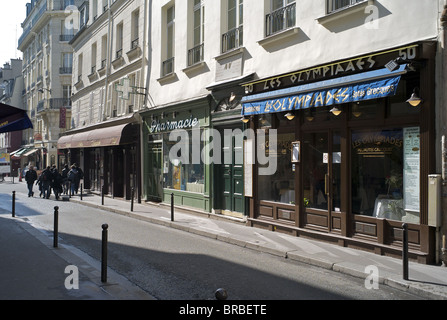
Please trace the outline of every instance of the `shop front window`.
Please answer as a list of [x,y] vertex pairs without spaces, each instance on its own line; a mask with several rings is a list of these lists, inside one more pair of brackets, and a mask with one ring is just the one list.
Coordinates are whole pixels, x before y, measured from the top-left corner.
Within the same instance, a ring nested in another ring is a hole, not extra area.
[[413,223],[419,223],[419,217],[420,203],[419,199],[420,171],[420,133],[418,127],[367,131],[353,131],[351,144],[352,166],[351,172],[352,186],[352,210],[354,214],[366,215],[378,218],[382,218]]
[[[295,173],[295,165],[292,161],[292,143],[296,140],[294,132],[293,122],[288,120],[281,114],[275,114],[273,115],[264,115],[259,122],[261,127],[266,133],[265,144],[261,146],[261,152],[265,152],[265,156],[271,159],[275,158],[277,162],[276,171],[271,175],[258,175],[258,191],[260,200],[270,201],[288,204],[295,204],[295,185],[294,181]],[[263,128],[277,128],[277,134],[276,151],[270,144],[268,129]],[[269,164],[264,165],[258,164],[259,168],[267,168]]]
[[[184,139],[179,141],[170,141],[170,134],[163,134],[163,186],[168,189],[179,190],[204,194],[204,164],[202,160],[196,161],[194,159],[198,157],[193,157],[194,148],[192,146],[192,137],[191,132],[186,131],[189,135],[188,139]],[[171,149],[175,146],[179,151],[173,158],[172,156]],[[203,150],[204,145],[201,141],[200,150]]]

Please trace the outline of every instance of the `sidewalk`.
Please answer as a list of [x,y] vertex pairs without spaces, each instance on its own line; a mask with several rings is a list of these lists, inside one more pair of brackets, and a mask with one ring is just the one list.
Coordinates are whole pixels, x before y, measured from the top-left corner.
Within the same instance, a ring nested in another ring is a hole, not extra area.
[[172,223],[170,207],[154,204],[139,204],[135,201],[131,212],[131,202],[120,199],[104,198],[104,206],[100,195],[88,194],[81,200],[79,195],[73,196],[69,200],[93,207],[153,223],[181,230],[225,242],[320,267],[365,279],[371,274],[364,270],[369,266],[377,266],[379,273],[379,285],[386,285],[413,293],[426,298],[447,300],[447,267],[426,265],[409,262],[409,281],[403,280],[403,269],[401,260],[358,250],[346,248],[316,241],[249,227],[239,221],[230,221],[217,215],[192,213],[178,208],[174,209],[174,219]]
[[[53,234],[37,229],[28,223],[27,218],[11,217],[11,212],[0,208],[0,271],[0,300],[156,300],[143,290],[109,268],[107,272],[107,283],[101,283],[101,263],[79,250],[59,240],[57,248],[53,247]],[[75,274],[73,269],[66,270],[66,266],[76,266],[79,275],[78,288],[70,289],[70,285],[76,284],[71,276]]]

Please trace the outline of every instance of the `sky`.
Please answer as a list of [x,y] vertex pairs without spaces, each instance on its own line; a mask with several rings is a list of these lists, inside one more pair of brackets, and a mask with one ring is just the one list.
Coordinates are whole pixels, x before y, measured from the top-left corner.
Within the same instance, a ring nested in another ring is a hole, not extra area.
[[21,23],[25,20],[26,14],[26,3],[30,2],[30,0],[0,0],[0,28],[1,32],[0,41],[0,67],[3,67],[4,63],[8,62],[12,59],[17,58],[22,58],[22,53],[17,49],[18,45],[18,40],[24,30],[21,27]]

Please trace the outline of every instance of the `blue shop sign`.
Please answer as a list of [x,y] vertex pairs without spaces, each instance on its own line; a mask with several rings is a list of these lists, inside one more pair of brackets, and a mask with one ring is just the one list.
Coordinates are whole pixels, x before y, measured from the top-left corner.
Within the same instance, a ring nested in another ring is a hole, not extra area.
[[395,95],[402,75],[405,71],[405,66],[401,66],[394,74],[386,69],[366,73],[299,86],[292,88],[280,90],[244,97],[242,101],[243,105],[242,114],[247,116],[251,115],[284,112],[315,107],[321,107],[368,100],[387,97]]

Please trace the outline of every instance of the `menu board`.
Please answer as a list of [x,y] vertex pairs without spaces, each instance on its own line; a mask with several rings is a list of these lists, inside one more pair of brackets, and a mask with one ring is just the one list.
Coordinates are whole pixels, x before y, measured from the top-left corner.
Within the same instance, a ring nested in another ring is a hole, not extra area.
[[420,209],[420,143],[420,127],[404,128],[404,181],[404,209],[407,211],[419,211]]

